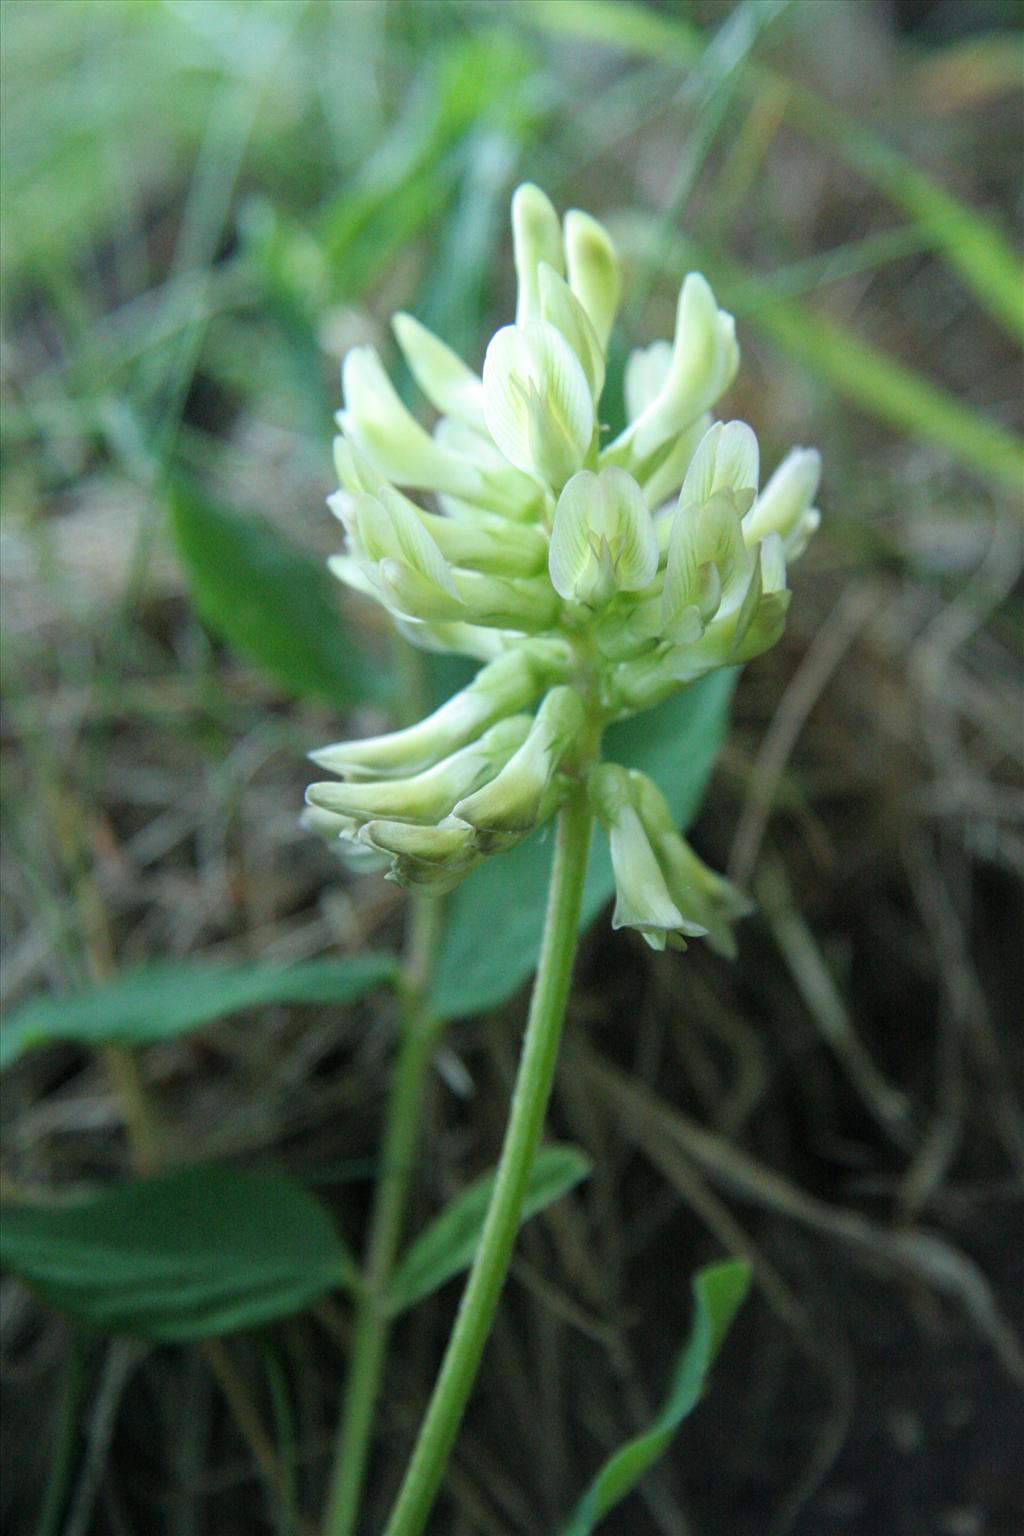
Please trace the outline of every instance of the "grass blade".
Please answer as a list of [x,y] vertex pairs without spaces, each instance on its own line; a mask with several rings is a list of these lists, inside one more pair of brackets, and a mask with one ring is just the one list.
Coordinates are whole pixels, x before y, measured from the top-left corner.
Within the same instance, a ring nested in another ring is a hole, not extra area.
[[750,1268],[741,1261],[728,1261],[699,1270],[693,1279],[694,1317],[688,1339],[678,1359],[665,1403],[648,1430],[627,1442],[607,1460],[577,1506],[560,1536],[588,1536],[597,1523],[635,1487],[647,1469],[665,1453],[682,1421],[698,1404],[709,1372],[719,1352],[733,1320],[749,1289]]

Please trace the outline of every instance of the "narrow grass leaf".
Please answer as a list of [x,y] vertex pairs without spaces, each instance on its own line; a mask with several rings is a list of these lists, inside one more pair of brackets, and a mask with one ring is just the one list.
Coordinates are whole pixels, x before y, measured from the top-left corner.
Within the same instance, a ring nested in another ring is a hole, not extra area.
[[983,210],[963,204],[922,169],[841,110],[799,84],[787,81],[789,117],[813,137],[826,141],[853,167],[915,221],[930,243],[990,314],[1018,338],[1024,337],[1024,264],[995,220]]
[[[534,971],[539,953],[553,845],[548,828],[522,845],[487,861],[457,888],[450,901],[432,987],[431,1008],[441,1017],[464,1016],[495,1007],[511,995]],[[681,828],[693,820],[724,737],[735,674],[718,671],[646,714],[612,727],[606,734],[607,756],[653,775],[665,794]],[[609,850],[603,836],[594,840],[584,893],[580,927],[587,927],[606,903],[614,887]]]
[[621,225],[622,242],[641,250],[656,250],[665,271],[678,279],[695,263],[709,274],[717,296],[820,380],[880,422],[936,446],[958,463],[1019,490],[1024,474],[1024,441],[963,403],[920,374],[858,336],[853,329],[795,300],[779,295],[771,279],[759,277],[729,257],[678,236],[667,242],[659,222],[648,217],[633,217]]
[[395,958],[382,952],[344,958],[312,960],[288,966],[246,965],[217,967],[201,963],[157,963],[122,975],[108,985],[71,994],[45,997],[27,1002],[12,1013],[0,1029],[0,1071],[6,1068],[31,1048],[59,1040],[94,1046],[113,1044],[135,1047],[178,1036],[240,1010],[275,1003],[350,1003],[395,978]]
[[1024,479],[1024,442],[997,424],[965,405],[910,368],[856,336],[849,328],[793,301],[770,301],[751,310],[748,319],[782,348],[840,394],[883,423],[943,449],[953,459],[1019,491]]
[[[470,1266],[478,1247],[495,1181],[493,1170],[475,1181],[445,1209],[409,1247],[395,1275],[388,1300],[388,1311],[393,1315],[405,1311]],[[540,1149],[531,1172],[521,1219],[525,1221],[565,1194],[588,1176],[591,1166],[589,1159],[575,1147],[556,1145]]]
[[181,483],[171,493],[170,508],[173,531],[197,607],[204,620],[236,650],[261,667],[292,694],[321,697],[338,706],[364,699],[386,697],[391,691],[390,674],[360,649],[344,628],[335,599],[335,588],[323,567],[283,537],[261,516],[240,513],[202,495]]
[[[751,61],[745,68],[741,87],[750,96],[767,89],[783,91],[787,116],[811,137],[826,143],[849,165],[918,223],[934,248],[987,310],[1017,336],[1024,335],[1024,266],[994,217],[964,204],[908,158],[823,97],[759,61]],[[621,0],[525,0],[521,8],[536,27],[604,42],[643,56],[675,61],[686,67],[696,64],[706,44],[702,31],[680,17],[626,4]]]
[[636,1486],[646,1470],[666,1452],[680,1424],[698,1404],[709,1372],[749,1288],[750,1270],[744,1262],[728,1261],[700,1270],[693,1278],[694,1314],[690,1335],[678,1359],[665,1403],[647,1431],[626,1443],[606,1461],[561,1532],[561,1536],[588,1536],[598,1522]]
[[138,1181],[84,1203],[22,1206],[7,1208],[0,1232],[0,1261],[56,1308],[88,1328],[164,1341],[202,1338],[262,1324],[293,1314],[326,1292],[354,1283],[355,1268],[324,1207],[300,1185],[282,1175],[197,1166]]

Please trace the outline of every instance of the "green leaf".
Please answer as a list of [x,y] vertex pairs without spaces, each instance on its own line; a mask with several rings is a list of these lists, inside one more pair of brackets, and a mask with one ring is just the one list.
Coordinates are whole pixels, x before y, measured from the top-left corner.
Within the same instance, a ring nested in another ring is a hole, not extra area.
[[323,567],[285,539],[264,518],[218,505],[181,483],[171,492],[170,509],[173,531],[197,607],[205,621],[245,657],[257,663],[291,693],[323,697],[337,706],[363,699],[386,697],[390,691],[390,673],[355,644],[343,625],[335,599],[335,585]]
[[281,1175],[196,1166],[138,1181],[82,1204],[7,1207],[0,1232],[0,1261],[56,1308],[88,1327],[164,1341],[200,1338],[266,1323],[299,1311],[320,1295],[355,1281],[353,1262],[323,1206],[297,1183]]
[[676,1364],[671,1385],[663,1407],[647,1431],[623,1445],[604,1464],[575,1509],[560,1536],[588,1536],[599,1520],[634,1488],[648,1468],[667,1450],[682,1420],[690,1414],[699,1401],[707,1377],[735,1315],[748,1292],[750,1277],[749,1265],[730,1260],[701,1270],[693,1278],[694,1317],[689,1338]]
[[345,1003],[356,1001],[379,985],[395,979],[396,959],[380,952],[344,958],[313,960],[288,966],[244,965],[218,967],[200,963],[158,963],[124,974],[106,986],[76,993],[32,1000],[13,1012],[0,1029],[0,1071],[32,1047],[55,1041],[136,1046],[167,1039],[248,1007],[284,1002]]
[[[396,1272],[388,1298],[388,1309],[392,1316],[406,1310],[470,1266],[477,1249],[495,1180],[493,1171],[474,1181],[463,1193],[454,1199],[409,1247]],[[526,1220],[562,1196],[589,1175],[590,1160],[574,1146],[554,1145],[540,1149],[531,1172],[521,1220]]]
[[[460,885],[450,900],[432,988],[431,1007],[439,1017],[466,1016],[500,1004],[534,971],[539,953],[553,844],[550,827],[518,847],[489,859]],[[729,702],[736,674],[718,671],[649,712],[611,728],[606,735],[606,756],[651,773],[666,795],[679,825],[685,827],[694,817],[725,734]],[[594,839],[583,899],[581,928],[589,924],[609,899],[614,885],[607,842],[600,834]]]

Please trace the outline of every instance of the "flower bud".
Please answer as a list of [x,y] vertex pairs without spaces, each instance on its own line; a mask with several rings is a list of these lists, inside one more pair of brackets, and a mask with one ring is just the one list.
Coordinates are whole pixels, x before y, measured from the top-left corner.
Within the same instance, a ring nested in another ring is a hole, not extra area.
[[719,654],[720,648],[710,653],[701,641],[672,643],[648,654],[620,661],[613,667],[606,683],[607,707],[613,719],[624,718],[653,707],[684,687],[698,680],[716,667],[728,664],[728,656]]
[[499,631],[463,622],[428,622],[411,620],[394,615],[396,630],[411,644],[420,649],[442,655],[460,655],[487,663],[504,651],[507,641]]
[[399,346],[413,376],[425,396],[441,413],[455,418],[478,432],[485,430],[482,399],[482,380],[448,346],[412,316],[406,313],[398,313],[393,317],[392,326]]
[[385,603],[393,613],[414,620],[447,622],[464,617],[463,606],[457,592],[448,591],[400,560],[385,558],[380,561],[377,569],[381,595]]
[[607,462],[640,465],[666,441],[686,428],[716,401],[734,377],[739,359],[733,316],[717,307],[710,287],[699,273],[690,273],[683,283],[678,303],[675,335],[669,366],[661,388],[637,418],[601,456]]
[[372,579],[375,573],[383,588],[387,589],[389,576],[394,581],[406,573],[416,578],[429,590],[435,590],[458,610],[459,599],[448,564],[411,503],[387,485],[381,487],[378,498],[364,494],[357,499],[350,511],[342,510],[347,520],[355,557],[364,563]]
[[474,517],[482,507],[507,519],[519,522],[537,520],[547,494],[533,476],[513,467],[499,450],[485,428],[483,434],[450,417],[441,417],[434,428],[434,439],[445,451],[464,458],[479,470],[483,489],[472,499],[454,497],[443,491],[437,492],[439,502],[449,515],[460,517]]
[[594,433],[594,407],[587,379],[575,352],[558,329],[542,320],[519,327],[506,326],[497,332],[488,346],[483,369],[484,408],[487,426],[497,446],[513,466],[536,477],[557,491],[581,465]]
[[454,577],[463,617],[474,625],[486,626],[532,634],[549,630],[556,623],[561,605],[546,577],[505,579],[471,571],[455,571]]
[[623,392],[627,420],[632,421],[638,418],[660,392],[668,376],[672,360],[672,343],[664,339],[658,339],[645,348],[635,348],[628,354],[623,377]]
[[[340,486],[352,500],[363,494],[376,495],[386,481],[348,439],[340,434],[334,438],[333,447],[334,463]],[[328,503],[336,515],[340,515],[329,496]]]
[[380,475],[399,484],[430,490],[440,490],[474,499],[485,491],[480,472],[463,459],[443,449],[415,419],[398,397],[373,347],[355,347],[346,355],[342,374],[345,409],[338,414],[338,424]]
[[602,392],[605,376],[605,361],[603,348],[585,310],[564,280],[546,263],[542,261],[539,271],[540,305],[543,320],[554,326],[566,339],[583,368],[595,405]]
[[597,474],[582,470],[566,484],[559,499],[552,528],[549,562],[552,585],[560,595],[596,609],[604,606],[620,591],[637,591],[649,585],[658,571],[658,546],[653,521],[638,485],[625,471],[611,466]]
[[790,560],[796,559],[805,549],[809,540],[820,524],[821,514],[812,504],[820,483],[821,459],[818,451],[798,448],[790,452],[775,471],[744,521],[744,536],[749,546],[772,532],[778,533],[782,540],[785,557]]
[[564,269],[561,230],[557,214],[547,196],[532,183],[523,183],[514,192],[511,206],[514,261],[518,286],[516,326],[523,326],[540,317],[539,263],[544,261],[561,276]]
[[313,806],[306,806],[300,817],[300,824],[304,829],[329,841],[332,849],[355,874],[379,872],[387,868],[390,861],[387,856],[362,844],[358,839],[358,823],[350,817],[344,816]]
[[524,835],[536,826],[552,779],[572,749],[586,721],[583,705],[574,689],[565,686],[552,689],[546,696],[523,743],[492,781],[455,805],[453,815],[484,832]]
[[456,803],[499,772],[526,737],[532,723],[530,716],[518,715],[497,722],[478,739],[415,776],[374,782],[312,784],[307,791],[307,803],[321,809],[335,812],[361,822],[382,819],[436,824],[451,812]]
[[736,947],[731,924],[754,910],[749,899],[729,881],[709,868],[694,852],[676,829],[669,806],[658,788],[647,775],[631,770],[630,776],[635,804],[673,902],[689,923],[692,936],[706,936],[714,950],[735,959]]
[[428,890],[437,895],[451,889],[482,860],[476,848],[473,829],[449,816],[437,826],[424,826],[389,820],[377,820],[364,824],[359,833],[360,839],[371,851],[390,865],[389,878],[406,887]]
[[578,209],[567,212],[564,223],[564,239],[569,285],[590,319],[602,350],[606,348],[620,299],[621,277],[617,255],[608,233],[596,219]]
[[680,497],[680,506],[701,506],[714,499],[725,500],[739,516],[749,511],[755,500],[759,479],[759,450],[756,436],[750,427],[742,421],[731,421],[727,423],[715,422],[700,440],[685,476]]
[[[654,509],[660,508],[671,498],[677,496],[697,447],[711,424],[710,413],[704,413],[689,427],[665,443],[647,463],[638,477],[648,506]],[[666,524],[666,534],[670,523],[670,518]]]
[[631,927],[639,931],[650,947],[656,950],[664,950],[670,934],[696,936],[705,930],[686,920],[673,901],[634,803],[630,774],[619,765],[605,762],[597,766],[590,774],[588,790],[595,813],[609,837],[616,892],[616,902],[612,920],[612,928]]
[[[548,541],[542,529],[536,526],[514,524],[494,514],[476,510],[468,517],[444,516],[424,510],[392,488],[381,485],[377,498],[389,506],[399,499],[408,512],[419,521],[446,560],[454,565],[491,574],[511,576],[535,575],[543,571],[547,563]],[[328,497],[328,505],[351,534],[353,530],[357,500],[342,490]]]
[[543,688],[567,673],[569,650],[562,641],[527,642],[496,657],[479,671],[473,681],[426,718],[405,729],[365,739],[335,743],[310,754],[312,760],[323,769],[351,780],[408,776],[434,764],[466,744],[498,720],[526,708]]

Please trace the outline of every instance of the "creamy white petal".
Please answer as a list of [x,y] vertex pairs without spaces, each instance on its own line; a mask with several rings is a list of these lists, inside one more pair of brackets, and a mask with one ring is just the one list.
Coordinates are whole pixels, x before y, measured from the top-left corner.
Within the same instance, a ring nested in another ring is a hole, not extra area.
[[346,355],[342,375],[346,409],[338,416],[341,427],[378,473],[398,484],[473,496],[481,490],[481,474],[463,459],[442,449],[408,411],[394,389],[374,349],[357,346]]
[[624,397],[627,420],[631,422],[637,419],[651,402],[656,399],[668,376],[672,358],[672,343],[660,338],[647,347],[635,349],[629,353],[624,372]]
[[707,281],[697,272],[686,277],[680,293],[670,365],[664,382],[656,397],[605,452],[604,457],[611,462],[641,463],[668,439],[687,427],[719,398],[735,375],[739,359],[733,316],[718,308]]
[[596,474],[582,470],[566,484],[559,499],[552,528],[548,565],[554,587],[561,595],[597,607],[603,606],[618,590],[637,591],[649,585],[658,571],[658,545],[654,522],[638,485],[625,471],[613,467]]
[[820,522],[820,514],[812,504],[817,493],[821,475],[821,456],[816,450],[795,448],[786,457],[772,475],[744,522],[744,535],[748,544],[753,544],[770,532],[777,532],[782,538],[787,558],[797,558]]
[[391,322],[399,345],[413,375],[427,399],[441,412],[457,419],[479,432],[484,429],[481,379],[439,338],[408,313],[397,313]]
[[603,348],[583,307],[563,279],[546,263],[541,262],[539,270],[540,302],[543,319],[557,328],[569,343],[584,369],[594,402],[600,398],[605,378],[605,362]]
[[602,348],[606,347],[618,307],[621,290],[621,274],[617,255],[612,240],[603,226],[590,215],[579,210],[571,210],[566,215],[564,223],[564,242],[569,285],[590,319]]
[[505,327],[498,331],[487,349],[483,370],[484,410],[490,434],[510,464],[557,489],[580,467],[594,432],[593,402],[583,368],[568,342],[554,326],[541,321],[522,327]]
[[512,223],[514,258],[518,287],[516,323],[521,326],[540,317],[540,299],[538,269],[540,261],[546,262],[560,274],[564,271],[561,231],[557,214],[549,199],[538,187],[530,183],[524,183],[517,188],[512,198]]

